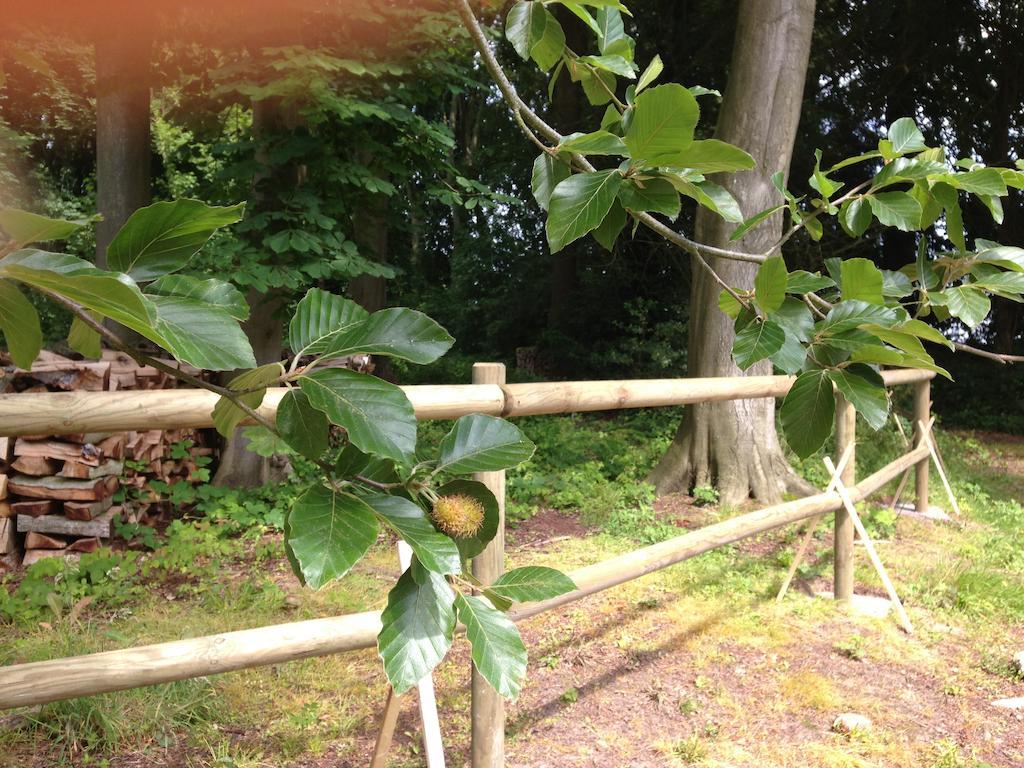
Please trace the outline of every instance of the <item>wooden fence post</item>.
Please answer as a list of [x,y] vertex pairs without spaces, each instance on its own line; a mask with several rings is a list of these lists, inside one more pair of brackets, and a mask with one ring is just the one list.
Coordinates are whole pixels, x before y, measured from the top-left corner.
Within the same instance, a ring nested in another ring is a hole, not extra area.
[[[925,380],[914,383],[913,409],[914,431],[914,446],[917,447],[922,444],[925,436],[922,432],[922,427],[926,428],[930,421],[930,380]],[[929,458],[921,460],[916,466],[915,478],[916,482],[916,510],[920,513],[927,513],[929,508]]]
[[[834,599],[848,602],[852,598],[854,589],[854,549],[855,529],[854,522],[844,507],[835,511],[834,536]],[[850,457],[841,475],[842,483],[848,487],[854,486],[856,482],[855,449],[855,434],[856,412],[843,395],[837,392],[835,418],[837,462],[849,447]]]
[[[471,758],[472,768],[504,768],[504,739],[505,717],[504,700],[474,668],[472,674],[472,693],[471,716],[472,725]],[[504,569],[505,505],[505,471],[475,473],[474,479],[486,485],[496,495],[499,511],[499,524],[496,536],[482,553],[473,559],[473,574],[486,585],[498,578]],[[477,384],[506,384],[506,365],[499,363],[474,363],[472,370],[472,383]]]

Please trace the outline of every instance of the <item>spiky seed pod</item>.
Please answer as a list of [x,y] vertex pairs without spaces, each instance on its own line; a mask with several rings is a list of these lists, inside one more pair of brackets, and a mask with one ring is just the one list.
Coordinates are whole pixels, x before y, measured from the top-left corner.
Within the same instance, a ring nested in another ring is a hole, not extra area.
[[482,504],[477,500],[469,496],[461,494],[438,497],[431,512],[431,517],[435,523],[443,532],[452,537],[465,539],[474,536],[481,528],[484,518],[484,509]]

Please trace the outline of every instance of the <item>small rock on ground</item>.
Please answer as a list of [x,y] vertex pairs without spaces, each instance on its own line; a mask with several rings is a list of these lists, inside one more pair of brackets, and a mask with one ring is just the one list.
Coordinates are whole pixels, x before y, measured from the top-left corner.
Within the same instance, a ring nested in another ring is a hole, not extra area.
[[832,726],[832,730],[837,733],[846,734],[851,734],[857,731],[863,732],[870,731],[872,727],[872,722],[868,717],[854,713],[843,713],[837,716]]

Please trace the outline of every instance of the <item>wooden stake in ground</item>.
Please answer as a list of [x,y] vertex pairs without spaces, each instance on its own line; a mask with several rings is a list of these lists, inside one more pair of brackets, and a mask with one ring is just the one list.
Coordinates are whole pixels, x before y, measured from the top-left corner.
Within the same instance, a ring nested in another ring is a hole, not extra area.
[[378,733],[370,768],[386,768],[388,752],[392,743],[400,707],[400,697],[396,695],[393,688],[389,685],[384,711]]
[[[781,603],[787,592],[794,576],[806,553],[815,530],[826,515],[822,514],[812,518],[809,522],[776,598],[776,602]],[[833,474],[824,493],[829,493],[835,490],[836,484],[852,454],[853,448],[851,443],[846,449],[841,457],[836,473]]]
[[838,474],[830,458],[826,456],[823,460],[827,470],[837,476],[836,488],[842,500],[843,504],[861,539],[872,563],[896,610],[905,631],[909,634],[914,634],[913,626],[897,593],[893,584],[886,571],[850,497],[847,489]]

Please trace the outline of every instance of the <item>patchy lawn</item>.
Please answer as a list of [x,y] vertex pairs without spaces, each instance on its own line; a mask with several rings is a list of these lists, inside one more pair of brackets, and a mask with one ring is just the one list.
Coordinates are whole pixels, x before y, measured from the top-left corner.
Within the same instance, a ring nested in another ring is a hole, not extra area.
[[[1024,713],[992,707],[992,700],[1024,695],[1024,685],[1008,662],[1024,648],[1024,511],[1016,501],[1024,488],[1024,440],[993,434],[963,435],[943,442],[966,518],[949,525],[869,513],[880,550],[918,631],[906,636],[893,620],[860,617],[811,594],[830,585],[831,538],[824,523],[785,603],[773,601],[799,532],[793,527],[708,554],[572,605],[559,613],[535,617],[521,625],[530,653],[529,679],[520,700],[508,706],[507,764],[531,768],[580,766],[895,767],[1024,766]],[[373,651],[367,651],[66,702],[0,719],[0,767],[37,768],[53,766],[278,768],[367,766],[387,690]],[[215,578],[160,578],[117,609],[85,608],[76,622],[68,616],[4,627],[0,663],[15,663],[379,607],[397,568],[392,550],[385,541],[343,582],[317,594],[297,586],[272,535],[248,541],[244,555],[225,559]],[[517,515],[523,521],[509,534],[509,560],[516,565],[558,563],[568,570],[630,549],[645,541],[736,514],[681,497],[661,500],[650,510],[598,519],[542,505]],[[434,676],[450,766],[468,764],[469,650],[463,637]],[[405,700],[392,753],[392,766],[423,766],[414,697]],[[831,732],[834,718],[845,711],[870,717],[872,730],[847,736]],[[859,554],[858,593],[883,595],[863,553]],[[936,477],[932,502],[944,502]]]

